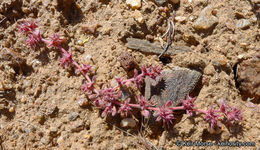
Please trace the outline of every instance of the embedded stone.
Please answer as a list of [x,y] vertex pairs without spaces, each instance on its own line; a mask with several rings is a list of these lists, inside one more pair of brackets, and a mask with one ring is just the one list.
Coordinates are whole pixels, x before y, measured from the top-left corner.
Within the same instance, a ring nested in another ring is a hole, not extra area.
[[199,30],[208,30],[213,28],[218,22],[218,18],[212,15],[212,6],[209,6],[205,7],[202,11],[200,15],[194,23],[193,25],[194,29]]
[[166,0],[154,0],[155,3],[160,6],[164,4],[165,2],[166,4]]
[[179,0],[170,0],[172,3],[177,4],[181,1]]
[[136,121],[132,118],[123,118],[125,119],[121,120],[121,124],[120,122],[121,127],[129,127],[134,128],[136,125]]
[[141,0],[126,0],[126,4],[132,8],[133,9],[137,9],[141,7]]
[[236,25],[237,28],[241,29],[245,29],[250,28],[248,27],[252,24],[251,23],[249,20],[245,19],[242,19],[238,20],[238,21]]

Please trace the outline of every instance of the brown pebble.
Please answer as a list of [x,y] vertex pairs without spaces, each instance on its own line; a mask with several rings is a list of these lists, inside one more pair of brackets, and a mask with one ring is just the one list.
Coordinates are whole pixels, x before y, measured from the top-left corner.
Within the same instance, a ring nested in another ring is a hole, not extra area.
[[123,68],[128,71],[134,69],[136,65],[136,63],[131,53],[127,52],[123,52],[119,57],[118,60]]
[[81,121],[78,121],[74,122],[72,126],[71,127],[71,132],[79,132],[85,128],[85,126],[84,122],[80,120]]
[[45,115],[41,112],[40,111],[37,117],[38,117],[38,123],[43,124],[45,121]]
[[116,45],[112,45],[114,46],[111,46],[111,50],[115,50],[116,49]]
[[228,132],[223,132],[221,135],[222,139],[225,140],[229,140],[230,136],[230,133]]
[[150,41],[153,41],[154,40],[154,36],[150,34],[148,34],[147,36],[146,34],[146,39]]
[[164,12],[167,13],[169,9],[167,8],[169,7],[160,7],[158,8],[160,12]]
[[79,105],[79,106],[83,107],[88,105],[88,100],[85,98],[81,98],[77,101]]
[[85,138],[87,141],[91,141],[93,138],[93,136],[89,134],[88,133],[85,137]]
[[10,107],[9,110],[10,113],[13,113],[15,111],[14,107]]
[[212,10],[212,15],[216,16],[217,12],[217,10],[215,9]]
[[246,47],[247,49],[247,43],[240,43],[240,46],[245,49]]
[[86,24],[81,26],[83,31],[87,33],[91,33],[92,34],[96,33],[97,28],[101,26],[97,23],[93,23],[95,24]]
[[24,105],[26,102],[26,98],[24,96],[21,98],[21,101]]

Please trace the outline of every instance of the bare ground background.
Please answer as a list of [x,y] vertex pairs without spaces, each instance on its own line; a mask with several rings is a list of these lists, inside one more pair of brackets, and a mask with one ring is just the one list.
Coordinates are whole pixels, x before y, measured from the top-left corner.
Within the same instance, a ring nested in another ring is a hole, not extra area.
[[[175,143],[177,140],[184,141],[206,141],[211,142],[229,140],[229,141],[256,142],[256,147],[242,147],[242,149],[260,149],[260,115],[259,111],[260,83],[260,49],[259,8],[260,2],[256,0],[235,0],[231,1],[199,0],[181,0],[179,4],[168,3],[164,4],[170,10],[166,11],[152,1],[142,1],[142,6],[136,10],[132,10],[123,0],[67,0],[63,2],[47,0],[6,0],[0,2],[0,84],[0,141],[1,149],[147,149],[153,145],[158,148],[171,149],[190,148],[188,147],[177,147]],[[26,37],[20,33],[17,28],[18,23],[25,19],[33,19],[37,21],[44,38],[58,31],[65,38],[64,45],[66,49],[71,48],[75,59],[82,63],[87,61],[85,57],[90,54],[93,61],[88,61],[96,67],[97,83],[109,83],[116,76],[127,77],[127,72],[121,67],[118,57],[126,51],[130,52],[140,66],[146,64],[163,65],[164,69],[176,66],[199,70],[203,74],[201,82],[201,89],[197,96],[196,105],[203,110],[216,105],[219,99],[226,99],[230,105],[239,107],[243,112],[243,121],[235,128],[229,131],[224,125],[220,134],[209,134],[208,125],[200,115],[189,119],[187,114],[183,114],[180,121],[170,130],[166,132],[159,127],[154,128],[148,125],[141,127],[142,120],[137,120],[138,125],[134,128],[120,128],[120,116],[113,119],[108,119],[101,118],[99,111],[90,105],[86,108],[81,108],[76,101],[85,97],[80,89],[83,80],[82,76],[73,73],[59,66],[59,53],[55,50],[45,47],[35,50],[29,49],[25,44]],[[126,48],[126,38],[132,37],[157,41],[165,44],[166,39],[159,38],[167,29],[168,18],[172,15],[172,10],[176,10],[174,45],[183,45],[191,47],[192,51],[187,53],[182,53],[172,56],[168,63],[164,64],[159,60],[157,55],[144,53]],[[217,149],[213,147],[192,147],[196,149]],[[209,9],[206,15],[201,13],[205,8]],[[89,24],[92,30],[84,30]],[[199,17],[204,17],[199,23]],[[232,147],[218,147],[224,149]],[[247,100],[252,99],[252,104]]]

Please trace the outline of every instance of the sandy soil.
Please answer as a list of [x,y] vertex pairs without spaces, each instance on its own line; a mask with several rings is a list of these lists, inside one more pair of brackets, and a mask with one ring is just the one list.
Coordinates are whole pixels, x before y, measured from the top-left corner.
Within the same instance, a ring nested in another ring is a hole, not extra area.
[[[175,141],[201,141],[212,142],[228,140],[228,141],[255,142],[255,147],[240,147],[242,149],[260,149],[260,123],[259,100],[256,92],[248,96],[246,91],[241,92],[240,89],[248,89],[246,85],[238,83],[236,74],[240,63],[245,60],[256,59],[259,63],[260,44],[259,1],[239,0],[228,1],[206,0],[181,0],[179,4],[166,3],[164,6],[168,8],[166,12],[152,1],[142,1],[142,6],[136,10],[132,10],[123,0],[68,0],[64,2],[47,0],[6,0],[0,2],[0,84],[0,141],[1,149],[113,149],[117,150],[124,149],[185,149],[192,148],[186,146],[178,147]],[[126,51],[131,53],[139,66],[152,64],[157,65],[162,65],[164,69],[176,66],[199,70],[202,74],[201,87],[197,96],[196,105],[202,109],[207,109],[211,106],[217,106],[219,99],[226,99],[230,105],[239,107],[243,113],[243,119],[237,127],[231,130],[223,126],[220,134],[209,134],[208,125],[199,115],[191,119],[184,113],[179,121],[168,131],[159,126],[155,127],[148,124],[143,125],[143,119],[137,119],[137,126],[133,128],[124,128],[120,126],[121,117],[109,118],[102,118],[99,111],[90,104],[85,108],[79,107],[77,100],[86,97],[80,89],[84,79],[81,75],[73,73],[73,70],[66,70],[59,65],[60,54],[55,50],[44,47],[32,51],[25,43],[26,37],[18,31],[17,26],[24,19],[33,19],[37,21],[44,38],[58,32],[66,39],[63,44],[66,49],[71,48],[74,58],[81,63],[89,63],[96,67],[97,83],[110,83],[115,76],[129,78],[128,73],[121,65],[117,58]],[[193,51],[186,53],[181,53],[171,56],[170,62],[162,63],[155,54],[147,54],[127,48],[126,43],[126,38],[131,37],[142,39],[151,39],[165,44],[166,39],[160,38],[167,29],[168,20],[174,10],[176,11],[174,44],[189,46]],[[201,13],[206,7],[210,9],[211,14],[205,15],[204,21],[198,23],[200,27],[196,25]],[[194,149],[235,149],[239,147],[218,147],[214,146],[202,147],[191,146]],[[251,82],[259,82],[259,72],[249,77]],[[85,30],[85,26],[93,26],[92,30]],[[259,69],[260,65],[254,65],[253,70]],[[87,55],[91,55],[91,61],[85,59]],[[260,88],[258,84],[251,89]],[[251,97],[253,103],[247,102]]]

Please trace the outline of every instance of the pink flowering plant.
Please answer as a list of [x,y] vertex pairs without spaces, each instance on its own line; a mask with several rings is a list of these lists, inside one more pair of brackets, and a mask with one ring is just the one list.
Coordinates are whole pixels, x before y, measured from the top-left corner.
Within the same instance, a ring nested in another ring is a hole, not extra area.
[[195,104],[196,97],[191,98],[188,94],[186,98],[181,101],[183,105],[179,106],[173,106],[171,100],[167,101],[161,108],[153,104],[142,95],[136,97],[136,102],[132,102],[130,98],[125,99],[127,100],[122,100],[122,88],[128,87],[132,84],[140,90],[143,85],[145,77],[149,77],[154,80],[156,77],[161,75],[162,68],[159,66],[143,66],[140,73],[136,70],[134,70],[134,77],[129,79],[125,79],[118,77],[115,78],[118,84],[114,87],[110,87],[109,85],[103,85],[97,86],[95,80],[95,76],[90,76],[92,72],[92,66],[88,64],[79,64],[73,59],[73,55],[71,50],[66,50],[61,46],[62,40],[59,35],[56,33],[48,38],[44,39],[38,29],[38,24],[33,21],[24,21],[19,24],[19,28],[20,32],[27,36],[26,44],[32,49],[36,49],[42,43],[46,44],[49,48],[56,48],[60,50],[61,56],[60,61],[60,65],[66,68],[70,66],[75,67],[76,71],[80,72],[84,76],[85,80],[81,88],[81,89],[88,97],[93,103],[96,107],[102,110],[101,116],[104,117],[108,115],[114,116],[117,114],[121,114],[121,116],[126,117],[132,114],[133,111],[140,110],[140,114],[145,117],[148,118],[151,114],[155,114],[156,118],[156,121],[162,121],[164,126],[170,127],[173,123],[175,119],[174,115],[174,111],[179,110],[185,110],[188,115],[193,116],[197,113],[203,114],[205,121],[209,123],[210,128],[216,130],[220,125],[221,120],[227,123],[231,126],[236,124],[238,121],[242,120],[242,114],[240,109],[231,107],[223,100],[219,109],[215,109],[212,107],[208,110],[202,110],[197,108]]

